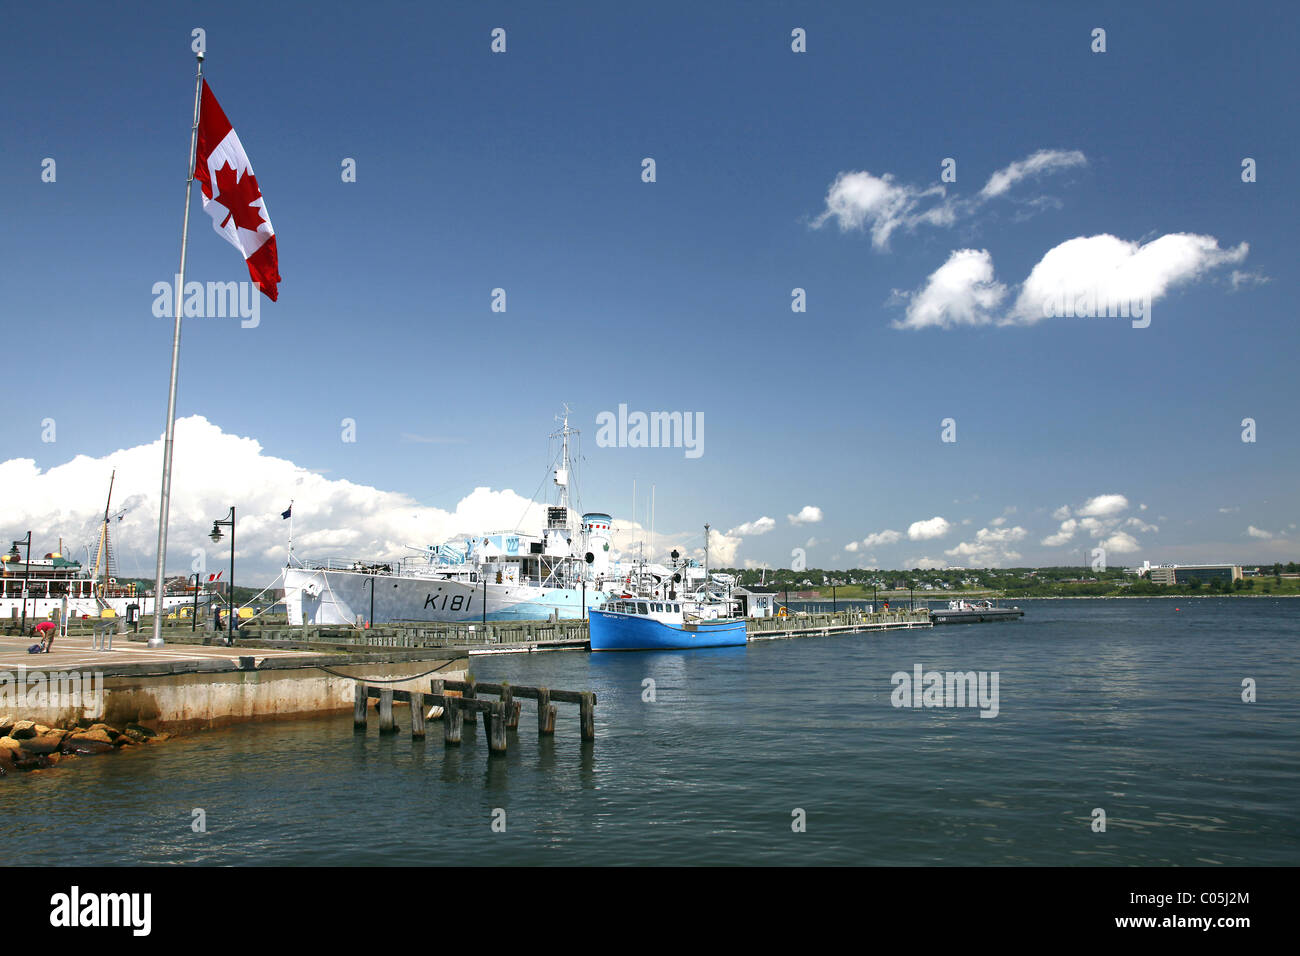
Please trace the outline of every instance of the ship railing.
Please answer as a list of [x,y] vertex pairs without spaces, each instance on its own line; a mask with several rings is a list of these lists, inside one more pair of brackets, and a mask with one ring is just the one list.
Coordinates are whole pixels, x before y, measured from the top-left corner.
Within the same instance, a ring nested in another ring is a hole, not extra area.
[[322,561],[318,561],[306,565],[309,570],[331,570],[350,571],[375,574],[393,574],[393,565],[388,562],[380,562],[355,559],[327,558]]

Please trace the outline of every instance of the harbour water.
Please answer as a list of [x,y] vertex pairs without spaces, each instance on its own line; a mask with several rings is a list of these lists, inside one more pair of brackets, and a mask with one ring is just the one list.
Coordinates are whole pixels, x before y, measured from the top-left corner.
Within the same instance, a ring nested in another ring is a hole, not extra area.
[[[580,742],[575,708],[561,706],[554,740],[538,740],[529,702],[507,757],[489,760],[481,724],[460,749],[445,749],[437,722],[425,742],[352,733],[351,715],[245,725],[0,781],[0,842],[8,864],[410,865],[483,864],[836,864],[1293,865],[1300,861],[1300,601],[1257,599],[1020,601],[1027,617],[1019,622],[782,641],[691,652],[600,654],[569,652],[473,658],[478,678],[596,691],[597,742]],[[897,708],[891,674],[923,670],[998,672],[999,714],[987,720],[974,708]],[[1241,701],[1245,678],[1257,682],[1257,702]],[[1106,810],[1106,832],[1092,829],[1094,807]],[[207,833],[191,829],[196,809],[205,811]],[[791,829],[797,809],[806,814],[805,832]]]

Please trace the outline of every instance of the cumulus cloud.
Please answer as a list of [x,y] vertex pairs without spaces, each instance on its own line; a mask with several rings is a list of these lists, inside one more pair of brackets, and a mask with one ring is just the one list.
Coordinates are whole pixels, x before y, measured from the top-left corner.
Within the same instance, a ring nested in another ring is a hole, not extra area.
[[1087,500],[1077,513],[1082,516],[1103,517],[1109,517],[1125,510],[1130,506],[1128,500],[1123,494],[1102,494]]
[[896,543],[902,539],[902,534],[898,531],[886,529],[880,532],[870,534],[863,540],[862,545],[864,549],[869,549],[881,545],[888,545]]
[[1101,542],[1101,546],[1108,552],[1115,553],[1131,553],[1140,550],[1140,546],[1136,539],[1127,533],[1120,531],[1106,538]]
[[1064,505],[1052,512],[1052,517],[1057,520],[1064,520],[1070,517],[1070,508]]
[[921,557],[908,560],[905,564],[905,567],[924,570],[934,570],[941,569],[947,566],[947,562],[940,560],[927,557]]
[[1061,524],[1057,532],[1043,539],[1040,544],[1049,547],[1060,547],[1072,540],[1079,527],[1077,521],[1073,519],[1066,519]]
[[960,326],[1031,325],[1051,315],[1130,317],[1132,321],[1150,320],[1150,306],[1174,288],[1194,282],[1213,269],[1245,260],[1250,248],[1246,242],[1224,250],[1212,235],[1168,234],[1143,244],[1103,234],[1067,240],[1048,251],[1025,278],[1010,309],[1002,309],[1009,288],[996,279],[992,258],[987,250],[958,249],[913,292],[894,291],[890,303],[907,307],[903,318],[892,323],[896,329],[951,328]]
[[1033,324],[1047,317],[1047,307],[1060,315],[1065,304],[1073,314],[1105,314],[1109,304],[1153,303],[1174,287],[1194,281],[1213,268],[1242,262],[1248,254],[1248,243],[1223,250],[1212,235],[1166,234],[1145,244],[1105,234],[1070,239],[1049,250],[1031,271],[1021,287],[1018,299],[1003,323]]
[[942,537],[950,532],[952,527],[950,523],[939,515],[932,518],[914,522],[909,526],[907,534],[910,540],[928,540]]
[[907,301],[904,319],[893,321],[892,326],[899,329],[917,329],[929,327],[949,328],[958,325],[985,325],[994,321],[994,312],[1006,297],[1007,287],[995,280],[992,258],[986,250],[962,249],[951,253],[947,261],[930,275],[924,285],[915,293],[894,292],[894,301]]
[[727,535],[752,536],[758,536],[766,533],[774,529],[777,521],[767,516],[763,516],[756,520],[744,523],[728,531]]
[[873,246],[878,249],[887,248],[891,235],[899,228],[912,229],[924,222],[943,226],[949,213],[940,205],[924,211],[919,208],[925,200],[946,195],[942,185],[921,189],[899,183],[888,173],[878,177],[866,171],[840,172],[830,187],[825,198],[825,209],[813,222],[814,228],[819,228],[828,220],[834,217],[842,231],[870,230]]
[[[511,490],[477,488],[449,510],[426,505],[407,495],[339,479],[332,480],[283,458],[268,455],[256,440],[226,433],[200,415],[177,420],[169,530],[168,573],[189,573],[196,549],[213,549],[207,536],[214,520],[224,516],[233,502],[237,506],[236,565],[244,574],[270,580],[286,560],[288,522],[279,517],[293,499],[295,552],[309,558],[393,559],[406,553],[405,544],[420,547],[496,528],[538,533],[543,525],[544,508]],[[85,557],[81,544],[96,535],[111,472],[116,468],[113,507],[128,510],[111,531],[123,576],[153,578],[159,501],[158,478],[162,455],[161,439],[96,458],[81,455],[42,472],[30,458],[0,462],[0,484],[8,498],[0,533],[16,537],[34,529],[34,552],[53,551],[62,535],[69,558]],[[226,561],[228,552],[217,548],[216,567]]]
[[[893,234],[900,230],[911,231],[920,226],[950,227],[963,217],[971,215],[991,199],[1001,197],[1022,180],[1086,163],[1084,155],[1077,151],[1040,150],[993,173],[981,191],[970,199],[951,199],[943,185],[919,187],[899,182],[889,172],[878,176],[864,170],[839,173],[827,191],[824,210],[812,222],[813,228],[819,228],[832,218],[842,231],[869,231],[876,250],[886,249]],[[1041,200],[1031,204],[1036,208],[1044,208]]]
[[964,559],[969,567],[998,567],[1021,558],[1020,553],[1010,548],[1012,544],[1025,538],[1028,532],[1023,527],[1015,526],[1010,528],[1002,527],[995,528],[986,527],[979,530],[974,540],[960,543],[953,548],[944,551],[949,558]]
[[1085,532],[1097,541],[1102,548],[1114,553],[1130,553],[1140,550],[1141,544],[1124,528],[1146,533],[1158,533],[1159,527],[1136,516],[1123,516],[1131,506],[1126,496],[1116,493],[1095,495],[1074,509],[1064,505],[1052,514],[1055,519],[1073,513],[1078,518],[1064,517],[1056,532],[1042,539],[1041,544],[1046,547],[1060,547],[1069,543],[1080,532]]
[[1267,540],[1275,537],[1272,533],[1266,530],[1258,528],[1250,524],[1247,529],[1247,534],[1254,538]]
[[823,514],[820,508],[815,506],[806,505],[796,514],[788,514],[787,518],[792,525],[801,525],[817,523],[823,520]]

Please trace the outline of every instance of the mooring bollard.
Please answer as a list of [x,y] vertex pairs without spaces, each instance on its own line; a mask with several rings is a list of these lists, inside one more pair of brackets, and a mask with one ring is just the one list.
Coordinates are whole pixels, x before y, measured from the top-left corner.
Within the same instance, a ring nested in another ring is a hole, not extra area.
[[492,703],[492,708],[488,718],[490,726],[489,741],[489,750],[491,755],[504,755],[507,751],[506,714],[506,708],[503,701],[498,700]]
[[445,698],[444,719],[444,743],[448,746],[459,746],[461,742],[463,715],[458,698]]
[[380,734],[391,734],[396,732],[396,728],[393,715],[393,691],[391,687],[383,687],[380,692],[380,719],[379,730]]
[[425,718],[424,697],[423,693],[412,691],[410,695],[411,727],[412,739],[423,739],[425,735]]
[[555,729],[556,706],[550,703],[550,696],[549,689],[541,686],[538,690],[538,729],[539,735],[554,735]]
[[365,731],[367,724],[367,687],[359,680],[354,687],[354,729]]
[[582,692],[581,697],[580,708],[581,730],[581,739],[585,741],[595,741],[594,718],[595,699],[593,692]]

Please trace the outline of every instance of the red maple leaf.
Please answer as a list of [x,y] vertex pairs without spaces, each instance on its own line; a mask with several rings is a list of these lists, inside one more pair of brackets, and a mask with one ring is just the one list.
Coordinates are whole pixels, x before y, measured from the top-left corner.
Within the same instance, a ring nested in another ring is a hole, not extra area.
[[250,204],[262,198],[256,178],[250,171],[240,178],[228,161],[216,171],[216,183],[219,194],[213,201],[223,206],[228,210],[228,215],[219,224],[222,228],[233,218],[237,227],[256,231],[264,221],[260,208],[254,207]]

